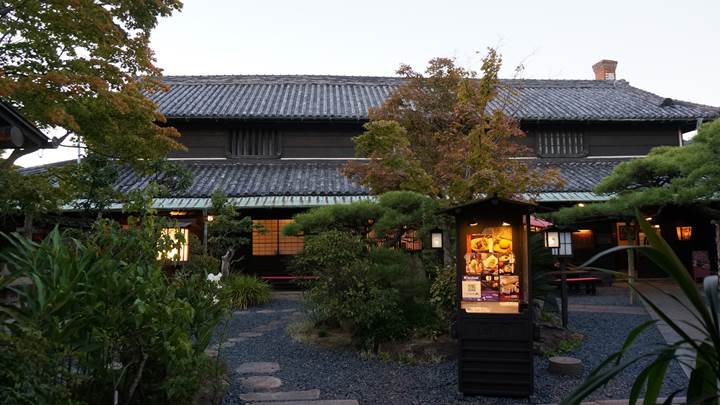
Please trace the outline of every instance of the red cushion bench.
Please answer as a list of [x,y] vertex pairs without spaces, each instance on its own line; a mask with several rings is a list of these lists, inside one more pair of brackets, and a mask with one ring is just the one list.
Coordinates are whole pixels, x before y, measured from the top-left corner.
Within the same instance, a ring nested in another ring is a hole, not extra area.
[[[581,285],[585,287],[586,294],[590,294],[595,295],[597,291],[596,289],[597,285],[602,283],[602,279],[595,277],[575,277],[571,278],[567,278],[566,281],[569,287],[575,289],[579,291]],[[559,277],[553,281],[553,283],[560,286],[562,281]]]

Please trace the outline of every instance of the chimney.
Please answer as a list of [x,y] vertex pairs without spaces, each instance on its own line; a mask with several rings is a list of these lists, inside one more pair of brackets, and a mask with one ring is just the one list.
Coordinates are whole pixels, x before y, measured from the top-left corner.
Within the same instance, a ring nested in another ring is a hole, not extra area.
[[595,80],[615,80],[616,78],[615,72],[618,61],[603,59],[592,66],[595,76]]

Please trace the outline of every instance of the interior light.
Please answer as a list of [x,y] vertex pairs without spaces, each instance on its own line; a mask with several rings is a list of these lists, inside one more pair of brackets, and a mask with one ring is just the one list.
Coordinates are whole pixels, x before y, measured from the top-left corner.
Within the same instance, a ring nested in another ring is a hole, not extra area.
[[504,222],[503,221],[502,226],[511,226],[511,224],[506,222]]
[[214,216],[212,215],[208,215],[207,218],[207,222],[212,222],[214,220]]
[[653,220],[653,218],[651,217],[646,217],[645,220],[649,222]]
[[472,223],[468,226],[474,227],[478,226],[478,223]]
[[583,203],[578,203],[577,206],[583,208],[581,207],[585,207],[585,204]]

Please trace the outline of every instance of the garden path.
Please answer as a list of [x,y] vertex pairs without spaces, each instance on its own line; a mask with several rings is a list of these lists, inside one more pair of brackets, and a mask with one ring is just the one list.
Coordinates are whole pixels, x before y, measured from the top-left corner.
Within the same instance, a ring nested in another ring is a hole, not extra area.
[[[234,370],[235,379],[242,388],[243,393],[234,398],[242,403],[256,405],[359,405],[359,401],[352,399],[321,399],[321,389],[291,390],[280,390],[284,385],[284,381],[274,375],[281,370],[281,363],[273,361],[254,361],[240,363]],[[207,349],[209,353],[215,355],[219,352],[224,355],[226,350],[229,352],[239,344],[255,345],[269,332],[284,328],[301,313],[295,308],[263,309],[233,312],[233,318],[241,318],[251,313],[261,316],[265,315],[269,318],[257,324],[248,332],[237,332],[229,331],[222,345],[215,344]],[[292,300],[300,300],[300,294],[289,292],[273,292],[273,299]]]
[[[636,284],[637,288],[663,310],[672,321],[681,325],[693,325],[683,329],[692,339],[702,339],[703,336],[701,332],[694,327],[700,327],[699,322],[693,313],[688,310],[690,306],[684,295],[676,284],[670,280],[643,280]],[[653,319],[658,320],[657,327],[660,333],[666,342],[671,344],[681,340],[680,336],[663,321],[660,318],[655,312],[646,305],[647,311]],[[681,349],[680,353],[689,357],[689,360],[681,364],[684,373],[689,377],[695,357],[694,352],[688,349]],[[682,303],[677,303],[672,297],[679,299]]]

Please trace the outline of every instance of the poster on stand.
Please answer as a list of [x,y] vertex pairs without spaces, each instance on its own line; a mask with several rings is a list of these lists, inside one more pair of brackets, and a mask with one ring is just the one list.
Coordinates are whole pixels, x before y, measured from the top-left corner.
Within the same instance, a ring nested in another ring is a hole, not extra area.
[[497,302],[518,302],[520,295],[520,280],[516,272],[512,241],[512,228],[503,226],[484,228],[482,232],[468,234],[466,238],[465,269],[462,282],[462,299],[466,301]]

